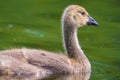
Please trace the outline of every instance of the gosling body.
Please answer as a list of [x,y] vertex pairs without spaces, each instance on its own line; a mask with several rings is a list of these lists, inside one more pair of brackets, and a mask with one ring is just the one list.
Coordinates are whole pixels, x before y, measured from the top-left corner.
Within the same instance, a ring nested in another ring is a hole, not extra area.
[[90,16],[84,8],[77,5],[69,5],[64,11],[62,17],[62,33],[64,46],[67,56],[60,54],[49,52],[44,50],[28,49],[27,48],[17,49],[8,50],[0,51],[0,70],[3,75],[3,73],[12,74],[17,73],[18,75],[23,74],[35,74],[40,76],[41,73],[44,74],[43,77],[53,74],[73,74],[83,72],[88,72],[91,70],[91,66],[89,61],[87,58],[79,45],[78,39],[77,36],[77,30],[78,28],[88,24],[89,25],[98,25],[98,23],[91,17]]

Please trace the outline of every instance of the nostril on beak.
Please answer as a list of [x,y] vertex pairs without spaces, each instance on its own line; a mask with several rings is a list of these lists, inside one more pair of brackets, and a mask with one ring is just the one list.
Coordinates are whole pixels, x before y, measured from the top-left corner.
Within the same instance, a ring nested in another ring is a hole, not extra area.
[[94,21],[94,19],[91,20]]

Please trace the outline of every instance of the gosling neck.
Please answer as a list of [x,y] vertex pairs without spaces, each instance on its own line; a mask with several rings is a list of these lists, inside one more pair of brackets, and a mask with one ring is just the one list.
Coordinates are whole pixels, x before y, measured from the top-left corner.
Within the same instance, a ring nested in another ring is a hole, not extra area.
[[64,45],[66,52],[67,53],[69,58],[72,58],[79,61],[80,60],[86,60],[87,58],[84,54],[80,46],[79,45],[78,39],[77,36],[77,27],[76,27],[72,25],[64,25],[63,23],[63,33]]

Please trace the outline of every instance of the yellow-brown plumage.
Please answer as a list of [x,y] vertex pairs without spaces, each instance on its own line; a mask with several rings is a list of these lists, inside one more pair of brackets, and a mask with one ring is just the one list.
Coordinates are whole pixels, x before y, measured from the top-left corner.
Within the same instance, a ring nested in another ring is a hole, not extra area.
[[98,25],[96,21],[91,17],[90,16],[84,8],[77,5],[69,5],[65,10],[62,16],[62,29],[63,39],[65,50],[68,56],[62,55],[42,50],[30,49],[25,48],[21,49],[16,49],[0,51],[0,72],[1,76],[3,74],[14,75],[12,74],[20,75],[24,74],[25,75],[33,75],[45,77],[49,75],[56,74],[74,74],[82,72],[86,72],[91,70],[91,66],[87,58],[83,52],[79,44],[77,37],[77,30],[78,28],[88,24],[91,25]]

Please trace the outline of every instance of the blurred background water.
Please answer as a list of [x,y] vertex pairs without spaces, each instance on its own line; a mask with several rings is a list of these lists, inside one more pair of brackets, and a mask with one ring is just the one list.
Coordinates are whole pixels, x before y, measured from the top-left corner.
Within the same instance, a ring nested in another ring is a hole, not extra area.
[[92,65],[92,71],[91,75],[90,80],[120,80],[120,0],[93,0],[95,1],[87,0],[75,0],[77,1],[69,0],[2,0],[4,1],[0,1],[0,50],[15,48],[20,48],[25,47],[30,48],[43,49],[54,52],[60,52],[64,53],[61,34],[61,15],[65,7],[71,4],[77,4],[85,7],[87,10],[97,21],[100,24],[99,27],[87,26],[80,29],[79,30],[78,38],[79,36],[80,43],[86,55],[89,59]]

